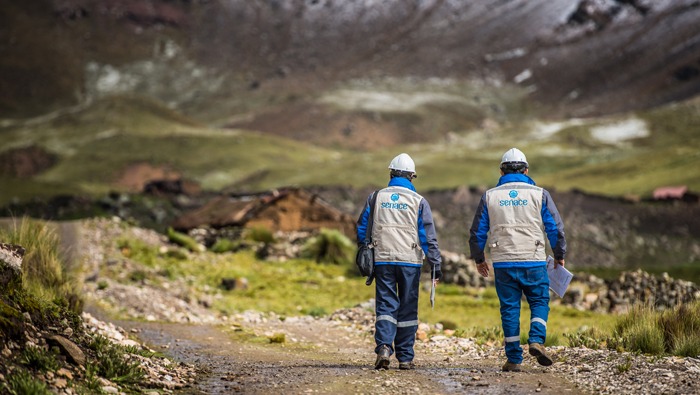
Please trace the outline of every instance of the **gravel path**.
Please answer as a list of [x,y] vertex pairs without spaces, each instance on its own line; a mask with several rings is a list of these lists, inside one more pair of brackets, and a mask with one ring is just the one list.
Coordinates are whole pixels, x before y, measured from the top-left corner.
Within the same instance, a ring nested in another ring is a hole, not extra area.
[[[522,373],[504,373],[499,370],[505,359],[501,345],[479,346],[474,340],[447,336],[431,327],[422,330],[434,334],[416,342],[416,371],[398,371],[395,359],[388,371],[374,371],[373,313],[361,307],[337,311],[329,317],[278,317],[272,313],[246,312],[225,317],[216,316],[193,300],[182,297],[188,293],[183,284],[171,283],[166,287],[144,284],[138,286],[109,279],[110,287],[101,291],[92,284],[86,284],[87,297],[138,321],[116,321],[130,333],[135,334],[151,348],[165,353],[186,366],[194,366],[198,371],[197,379],[179,392],[183,394],[280,393],[425,393],[438,394],[461,393],[491,394],[512,393],[574,394],[581,393],[629,394],[648,393],[679,394],[700,394],[700,358],[657,357],[603,350],[563,347],[550,348],[556,364],[548,368],[539,367],[533,357],[526,354]],[[159,236],[151,232],[134,228],[124,228],[99,220],[88,224],[89,231],[80,232],[90,263],[109,262],[110,252],[102,247],[106,241],[114,240],[125,230],[154,245],[161,242]],[[190,383],[189,377],[173,377],[173,382]],[[284,334],[284,342],[274,343],[268,339]]]
[[361,333],[352,333],[352,326],[328,320],[301,319],[289,322],[259,323],[246,328],[262,335],[267,332],[284,333],[289,340],[283,344],[263,343],[256,341],[243,341],[236,334],[242,327],[217,327],[210,325],[120,322],[125,328],[138,331],[138,336],[151,347],[164,352],[179,361],[200,367],[200,374],[195,384],[179,391],[184,394],[271,393],[363,393],[368,394],[389,392],[402,394],[425,393],[445,394],[466,392],[480,394],[525,393],[583,393],[555,370],[536,367],[531,360],[522,373],[503,373],[499,371],[501,361],[497,358],[474,358],[466,353],[457,355],[437,349],[435,344],[420,344],[416,361],[419,367],[413,371],[399,371],[395,359],[388,371],[375,371],[372,367],[373,359],[371,338]]

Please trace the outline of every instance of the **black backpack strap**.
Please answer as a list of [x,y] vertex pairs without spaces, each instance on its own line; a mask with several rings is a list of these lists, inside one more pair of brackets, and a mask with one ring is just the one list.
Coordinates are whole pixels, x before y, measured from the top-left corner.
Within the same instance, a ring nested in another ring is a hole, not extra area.
[[365,244],[371,244],[371,237],[374,221],[374,214],[376,203],[378,193],[379,189],[373,192],[373,194],[370,203],[370,212],[366,234],[365,239]]

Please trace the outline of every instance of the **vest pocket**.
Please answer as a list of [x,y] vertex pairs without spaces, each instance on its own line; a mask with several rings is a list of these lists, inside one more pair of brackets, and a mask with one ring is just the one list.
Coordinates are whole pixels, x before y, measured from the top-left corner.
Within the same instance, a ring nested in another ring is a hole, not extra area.
[[417,263],[422,263],[423,257],[423,251],[416,239],[416,231],[414,227],[408,226],[391,226],[383,225],[377,239],[377,244],[375,248],[375,259],[381,261]]
[[491,240],[487,243],[491,249],[492,258],[496,261],[506,261],[511,260],[515,261],[544,259],[545,244],[537,234],[533,231],[532,227],[525,224],[504,224],[494,228],[491,235]]

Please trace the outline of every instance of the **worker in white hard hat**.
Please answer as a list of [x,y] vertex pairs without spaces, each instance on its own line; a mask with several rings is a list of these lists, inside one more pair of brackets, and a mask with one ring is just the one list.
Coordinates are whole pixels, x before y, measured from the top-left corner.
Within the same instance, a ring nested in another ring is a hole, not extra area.
[[[395,354],[399,364],[399,369],[406,370],[414,369],[414,344],[418,323],[418,305],[419,283],[423,261],[426,257],[430,265],[433,281],[437,281],[442,277],[441,266],[441,259],[434,222],[429,204],[415,189],[411,181],[417,177],[414,161],[408,154],[402,153],[394,158],[389,165],[390,177],[388,187],[374,192],[369,196],[357,222],[357,243],[371,243],[374,251],[376,288],[376,317],[375,330],[376,354],[375,369],[389,369],[391,355]],[[373,223],[371,234],[367,232],[368,226]],[[373,198],[377,198],[373,205]]]
[[531,314],[528,342],[530,355],[535,356],[539,365],[548,366],[553,363],[544,346],[549,309],[549,280],[546,267],[547,261],[545,246],[547,242],[552,250],[555,265],[565,266],[566,244],[563,222],[551,196],[547,190],[536,186],[534,181],[529,177],[529,164],[524,154],[516,148],[512,148],[503,155],[500,165],[501,176],[497,186],[487,191],[481,198],[470,231],[469,243],[472,259],[476,262],[478,273],[487,278],[489,274],[489,267],[485,259],[484,249],[488,246],[493,267],[497,294],[499,298],[507,361],[502,367],[502,371],[520,371],[523,350],[520,345],[520,303],[523,293],[529,303]]

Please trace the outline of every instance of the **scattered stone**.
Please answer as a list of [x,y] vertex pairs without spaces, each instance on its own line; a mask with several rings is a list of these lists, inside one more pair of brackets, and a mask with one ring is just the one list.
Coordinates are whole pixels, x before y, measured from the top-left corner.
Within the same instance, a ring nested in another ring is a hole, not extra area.
[[68,370],[64,368],[61,368],[55,373],[59,376],[64,377],[69,380],[73,380],[73,374]]
[[82,350],[74,343],[62,336],[58,335],[53,335],[46,339],[51,346],[57,346],[62,354],[66,356],[69,362],[79,366],[85,366],[86,358]]
[[67,387],[67,380],[63,378],[58,378],[53,382],[53,386],[60,389],[63,389]]

